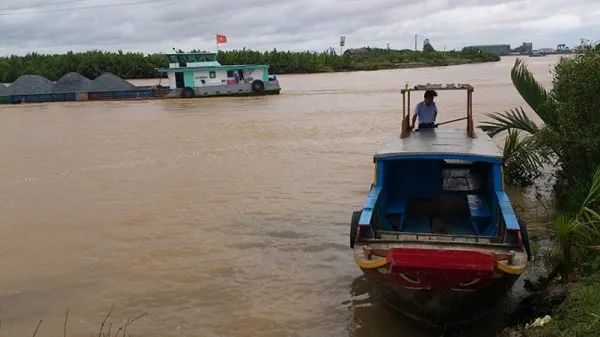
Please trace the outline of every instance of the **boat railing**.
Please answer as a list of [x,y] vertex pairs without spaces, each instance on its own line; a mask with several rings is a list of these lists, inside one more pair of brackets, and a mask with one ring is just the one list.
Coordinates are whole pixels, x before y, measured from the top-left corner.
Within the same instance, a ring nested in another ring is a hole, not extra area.
[[467,129],[467,133],[469,137],[474,138],[476,137],[474,127],[472,105],[472,95],[474,88],[469,84],[454,84],[454,83],[442,85],[443,84],[433,84],[429,83],[425,85],[416,85],[410,89],[407,83],[404,89],[401,90],[403,103],[402,114],[402,125],[401,138],[405,138],[410,134],[411,102],[411,91],[425,91],[429,90],[440,91],[467,91],[467,105],[466,109]]

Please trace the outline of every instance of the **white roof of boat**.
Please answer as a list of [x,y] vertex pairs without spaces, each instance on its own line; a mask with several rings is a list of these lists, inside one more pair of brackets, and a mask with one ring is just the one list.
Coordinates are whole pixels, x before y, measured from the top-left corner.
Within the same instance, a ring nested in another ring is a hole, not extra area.
[[457,128],[449,129],[437,128],[439,129],[425,129],[417,132],[411,131],[409,135],[404,138],[400,138],[400,133],[397,132],[385,139],[381,150],[374,155],[375,158],[382,158],[394,156],[419,155],[460,155],[485,157],[497,159],[502,159],[503,156],[498,147],[486,133],[479,129],[475,129],[476,138],[468,137],[466,128],[456,129]]

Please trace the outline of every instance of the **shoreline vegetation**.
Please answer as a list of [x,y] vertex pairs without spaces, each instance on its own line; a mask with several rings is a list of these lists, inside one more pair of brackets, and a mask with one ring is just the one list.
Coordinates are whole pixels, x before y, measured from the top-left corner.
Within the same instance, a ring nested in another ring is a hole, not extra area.
[[[492,121],[482,123],[479,127],[493,137],[500,134],[505,134],[503,169],[505,184],[521,187],[533,186],[537,183],[552,184],[556,201],[553,219],[545,225],[551,234],[549,246],[544,240],[534,245],[534,264],[540,263],[549,273],[535,282],[525,280],[527,288],[532,292],[522,301],[508,320],[506,329],[498,335],[503,337],[580,336],[600,336],[600,113],[600,104],[595,95],[600,88],[600,44],[590,44],[583,52],[572,57],[562,59],[554,66],[552,88],[547,90],[535,78],[521,59],[517,59],[511,72],[512,84],[530,108],[544,123],[537,124],[519,107],[508,111],[486,114]],[[552,182],[541,181],[540,172],[548,165],[552,167]],[[547,201],[539,193],[538,199],[542,205]],[[585,125],[579,124],[580,120],[586,120]]]
[[[218,52],[218,60],[222,65],[243,64],[270,64],[269,72],[276,75],[289,74],[302,74],[416,68],[468,64],[500,61],[500,56],[490,53],[485,53],[473,48],[464,48],[459,51],[436,51],[430,44],[426,44],[422,51],[385,49],[367,47],[347,50],[341,55],[332,48],[322,52],[297,52],[272,50],[263,52],[244,49]],[[10,83],[23,75],[40,75],[54,82],[67,73],[76,72],[90,79],[94,79],[107,71],[123,79],[145,79],[160,78],[162,74],[156,73],[155,68],[168,68],[168,62],[164,54],[125,53],[121,51],[111,52],[93,50],[85,52],[60,54],[46,54],[30,53],[24,56],[13,56],[0,57],[0,83]],[[201,52],[196,50],[191,52]]]

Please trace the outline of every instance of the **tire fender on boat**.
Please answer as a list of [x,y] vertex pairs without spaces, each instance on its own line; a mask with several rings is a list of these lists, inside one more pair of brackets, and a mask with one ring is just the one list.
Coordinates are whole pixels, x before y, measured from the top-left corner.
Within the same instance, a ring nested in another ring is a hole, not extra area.
[[189,87],[184,87],[186,88],[183,88],[181,93],[181,97],[186,98],[193,98],[195,95],[195,91],[193,88]]
[[351,221],[350,226],[350,248],[354,248],[356,239],[358,232],[358,226],[361,214],[361,211],[356,211],[354,212],[353,212]]
[[527,254],[528,260],[528,262],[531,258],[531,253],[529,239],[527,228],[527,223],[523,220],[519,218],[518,217],[518,221],[522,238],[522,241]]
[[265,89],[265,85],[263,81],[258,79],[256,80],[254,80],[251,85],[252,86],[252,90],[256,92],[263,92]]

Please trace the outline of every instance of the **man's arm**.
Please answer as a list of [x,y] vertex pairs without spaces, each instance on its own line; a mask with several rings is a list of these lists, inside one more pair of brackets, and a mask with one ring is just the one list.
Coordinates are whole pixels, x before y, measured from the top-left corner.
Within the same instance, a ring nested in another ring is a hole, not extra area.
[[433,120],[435,124],[436,121],[438,112],[437,107],[437,105],[434,109],[434,115]]
[[413,113],[411,128],[414,129],[417,117],[419,114],[419,110],[420,104],[417,104],[415,108],[414,115]]

